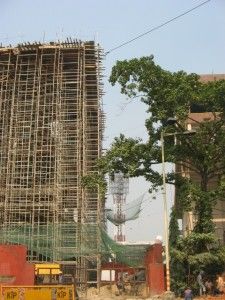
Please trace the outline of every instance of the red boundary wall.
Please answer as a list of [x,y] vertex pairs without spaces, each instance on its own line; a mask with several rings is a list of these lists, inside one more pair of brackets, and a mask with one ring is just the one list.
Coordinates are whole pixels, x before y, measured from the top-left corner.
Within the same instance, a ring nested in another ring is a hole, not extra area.
[[147,277],[147,282],[150,292],[151,295],[162,294],[165,290],[165,277],[163,260],[162,256],[163,248],[161,243],[156,243],[150,247],[145,258],[145,262]]
[[26,261],[27,247],[22,245],[0,245],[0,284],[9,285],[34,285],[34,277],[35,275],[34,264],[29,263]]

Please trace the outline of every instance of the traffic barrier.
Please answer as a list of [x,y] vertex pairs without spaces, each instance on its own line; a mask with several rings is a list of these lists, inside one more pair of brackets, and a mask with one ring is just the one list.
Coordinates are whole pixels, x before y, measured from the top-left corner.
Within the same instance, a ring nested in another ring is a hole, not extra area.
[[75,295],[74,286],[66,286],[56,285],[54,286],[1,286],[1,300],[75,300]]

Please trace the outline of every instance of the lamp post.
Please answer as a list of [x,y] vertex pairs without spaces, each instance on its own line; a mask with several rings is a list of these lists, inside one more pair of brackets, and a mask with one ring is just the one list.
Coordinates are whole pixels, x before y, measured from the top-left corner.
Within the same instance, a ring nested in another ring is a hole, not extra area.
[[[166,182],[165,161],[165,153],[164,138],[168,136],[187,135],[191,135],[196,133],[197,132],[193,130],[180,132],[166,133],[164,128],[161,132],[161,146],[162,166],[163,187],[163,200],[164,220],[164,226],[165,246],[166,267],[166,291],[170,291],[170,269],[169,262],[170,264],[169,245],[169,231],[168,212],[167,201],[166,186]],[[173,125],[177,123],[177,120],[174,118],[169,118],[166,123],[166,125]]]
[[165,246],[166,266],[166,290],[169,291],[170,291],[170,270],[169,263],[170,259],[169,254],[169,239],[168,220],[168,212],[167,203],[166,186],[166,182],[165,165],[165,161],[164,136],[165,130],[162,130],[161,135],[161,146],[162,162],[162,166],[163,186],[163,198],[164,218],[164,230],[165,242]]

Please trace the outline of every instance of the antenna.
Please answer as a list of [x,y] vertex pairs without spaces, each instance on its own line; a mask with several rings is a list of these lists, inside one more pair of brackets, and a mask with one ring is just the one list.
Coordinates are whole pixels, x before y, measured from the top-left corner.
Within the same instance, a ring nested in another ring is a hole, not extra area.
[[[119,220],[125,220],[125,216],[123,212],[124,210],[123,208],[126,202],[126,197],[128,193],[129,187],[129,179],[124,176],[125,175],[120,172],[114,174],[114,178],[110,180],[109,185],[110,189],[110,193],[111,193],[113,197],[114,207],[114,214],[116,219]],[[115,232],[114,240],[118,242],[124,242],[125,240],[125,221],[124,223],[117,225],[116,234]]]

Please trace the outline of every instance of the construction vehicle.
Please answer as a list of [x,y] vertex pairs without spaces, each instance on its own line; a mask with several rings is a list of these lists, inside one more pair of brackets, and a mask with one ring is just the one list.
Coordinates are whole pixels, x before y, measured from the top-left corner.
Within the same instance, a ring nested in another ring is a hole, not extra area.
[[42,284],[45,285],[60,284],[71,285],[75,285],[75,265],[68,264],[64,263],[37,263],[39,264],[35,264],[35,284],[38,285]]
[[[66,264],[62,265],[57,263],[42,263],[35,264],[26,261],[26,256],[27,250],[26,246],[18,245],[0,245],[0,300],[72,300],[76,300],[78,299],[76,291],[75,281],[75,277],[67,271]],[[75,275],[75,265],[73,264],[72,269]]]

